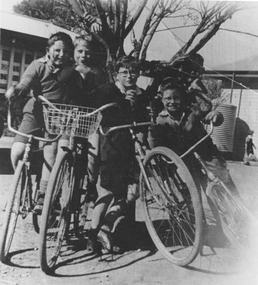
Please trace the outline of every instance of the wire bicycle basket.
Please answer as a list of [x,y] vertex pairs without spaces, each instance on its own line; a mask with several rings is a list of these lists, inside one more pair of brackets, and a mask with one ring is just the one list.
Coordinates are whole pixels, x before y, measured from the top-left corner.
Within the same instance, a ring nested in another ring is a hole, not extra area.
[[101,121],[102,116],[99,112],[89,115],[91,113],[97,109],[72,105],[52,103],[52,107],[45,103],[43,103],[43,113],[45,125],[46,129],[49,134],[56,134],[54,135],[64,134],[69,136],[74,135],[75,137],[88,138],[88,136],[96,131]]

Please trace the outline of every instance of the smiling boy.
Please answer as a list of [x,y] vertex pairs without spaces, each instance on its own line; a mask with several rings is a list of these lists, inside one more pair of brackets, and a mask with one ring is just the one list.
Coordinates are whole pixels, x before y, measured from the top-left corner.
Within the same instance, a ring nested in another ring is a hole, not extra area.
[[[203,124],[212,121],[215,126],[221,125],[223,121],[223,115],[216,110],[211,110],[207,114],[203,113],[197,103],[193,99],[191,104],[187,103],[189,100],[188,96],[190,96],[182,86],[172,78],[166,78],[162,83],[160,87],[161,99],[165,109],[159,113],[156,121],[157,125],[152,126],[149,131],[148,140],[151,148],[158,146],[163,146],[173,149],[178,155],[182,154],[207,134]],[[215,145],[213,143],[210,137],[197,146],[196,149],[197,153],[201,156],[209,170],[213,172],[217,176],[227,185],[232,192],[238,193],[235,185],[228,171],[226,162]],[[190,163],[189,166],[195,180],[198,182],[201,175]]]
[[[71,67],[72,63],[71,59],[73,48],[72,38],[68,34],[61,32],[57,32],[48,39],[45,56],[35,60],[29,65],[22,76],[20,81],[16,86],[12,86],[6,93],[6,98],[9,99],[12,97],[25,96],[32,90],[33,96],[27,102],[23,110],[23,118],[19,127],[19,131],[26,134],[33,134],[39,136],[44,136],[44,123],[41,103],[37,98],[40,94],[50,101],[56,103],[68,103],[76,89],[75,89],[73,77],[74,71]],[[40,213],[42,209],[45,194],[50,174],[51,169],[55,161],[57,149],[57,143],[45,144],[43,149],[44,155],[44,160],[40,185],[40,189],[38,193],[38,197],[37,204],[34,210]],[[11,151],[11,158],[14,169],[17,166],[18,160],[21,159],[25,149],[27,138],[16,134]],[[66,140],[61,139],[58,145],[66,144]]]

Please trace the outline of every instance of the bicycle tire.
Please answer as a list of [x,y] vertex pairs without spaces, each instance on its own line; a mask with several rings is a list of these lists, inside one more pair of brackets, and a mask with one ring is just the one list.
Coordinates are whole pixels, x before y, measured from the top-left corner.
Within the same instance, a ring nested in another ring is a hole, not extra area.
[[5,210],[5,214],[3,224],[1,231],[0,244],[0,258],[1,262],[5,262],[9,253],[16,227],[19,214],[19,210],[21,202],[22,192],[24,191],[23,187],[24,183],[24,177],[26,169],[26,165],[23,161],[19,161],[14,175],[12,186],[12,193],[9,198]]
[[[32,208],[34,208],[35,207],[38,193],[40,181],[41,175],[41,173],[37,173],[36,176],[36,178],[31,189],[32,189],[32,200],[31,198]],[[39,233],[40,229],[40,218],[38,214],[32,211],[32,220],[35,232],[38,233]]]
[[72,157],[69,153],[64,153],[55,164],[52,170],[46,193],[42,214],[41,219],[41,223],[39,245],[40,266],[43,272],[50,275],[54,269],[61,250],[62,244],[67,227],[67,225],[70,219],[69,207],[71,202],[73,182],[74,178],[73,172]]
[[217,178],[217,183],[210,183],[208,190],[209,196],[212,200],[215,205],[216,217],[226,237],[235,248],[242,253],[245,254],[245,252],[250,250],[254,251],[254,245],[256,244],[255,249],[257,253],[257,242],[256,241],[258,233],[258,228],[257,223],[252,215],[244,204],[241,199],[237,194],[231,193],[224,183]]
[[180,266],[185,266],[192,262],[198,254],[202,245],[203,221],[203,211],[200,194],[188,169],[182,159],[170,149],[163,147],[156,147],[147,154],[143,162],[145,174],[141,171],[140,182],[140,188],[145,217],[146,226],[153,241],[158,250],[162,253],[164,257],[173,263]]

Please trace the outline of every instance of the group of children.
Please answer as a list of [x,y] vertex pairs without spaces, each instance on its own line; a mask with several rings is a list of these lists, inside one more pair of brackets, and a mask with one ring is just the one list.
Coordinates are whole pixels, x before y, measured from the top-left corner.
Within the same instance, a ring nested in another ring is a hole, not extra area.
[[[24,96],[32,89],[33,95],[26,104],[23,111],[23,119],[19,128],[20,131],[29,134],[45,135],[42,117],[42,106],[36,97],[41,94],[51,102],[72,104],[93,107],[98,107],[107,103],[116,103],[120,108],[104,110],[101,124],[104,129],[113,126],[150,120],[147,110],[150,100],[147,93],[136,85],[140,72],[140,67],[137,61],[127,56],[122,57],[115,63],[114,82],[107,88],[100,88],[96,80],[101,70],[94,66],[94,47],[90,41],[82,37],[78,37],[73,43],[68,35],[60,32],[53,35],[49,39],[45,56],[32,62],[23,75],[18,85],[9,89],[6,94],[7,100],[14,96]],[[128,175],[134,160],[135,149],[128,130],[121,130],[106,137],[101,135],[98,131],[89,137],[89,141],[92,145],[88,156],[88,190],[93,190],[96,184],[98,195],[92,215],[91,230],[87,233],[88,248],[94,252],[100,253],[103,247],[110,251],[117,252],[121,251],[112,242],[111,232],[115,219],[138,197],[137,188],[137,178]],[[203,122],[212,120],[216,126],[223,122],[223,116],[208,104],[204,112],[198,104],[198,100],[186,89],[172,78],[165,78],[161,84],[159,92],[164,108],[157,116],[156,125],[152,126],[142,134],[150,148],[161,145],[171,148],[179,154],[183,152],[205,135]],[[198,150],[203,157],[210,169],[235,191],[235,186],[226,167],[226,163],[210,139],[200,145]],[[67,137],[62,137],[58,144],[45,144],[44,149],[44,160],[38,202],[35,210],[40,212],[42,207],[51,169],[58,158],[58,153],[63,150],[59,147],[67,144]],[[25,148],[26,139],[20,136],[16,136],[12,147],[11,158],[14,169]],[[113,206],[112,215],[108,215],[110,203],[115,200],[120,202]],[[129,194],[128,185],[133,186]]]

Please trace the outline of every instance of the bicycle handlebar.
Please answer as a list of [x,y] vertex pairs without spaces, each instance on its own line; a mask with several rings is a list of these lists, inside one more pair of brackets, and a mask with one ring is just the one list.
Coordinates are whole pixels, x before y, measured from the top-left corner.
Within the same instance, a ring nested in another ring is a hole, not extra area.
[[99,127],[100,133],[104,136],[106,136],[113,132],[123,129],[134,128],[136,127],[149,126],[151,125],[151,122],[145,122],[139,123],[133,122],[135,123],[124,125],[112,127],[111,126],[107,132],[105,132],[103,131],[103,127],[101,126]]
[[12,132],[16,134],[20,135],[29,139],[33,139],[32,138],[39,141],[52,143],[53,142],[57,141],[62,135],[58,135],[56,138],[52,139],[48,139],[32,135],[33,134],[26,134],[19,131],[15,129],[11,126],[11,100],[8,100],[9,104],[8,105],[8,110],[7,119],[8,129]]
[[[119,108],[119,106],[115,103],[109,103],[107,104],[106,104],[102,106],[91,112],[84,115],[80,115],[80,117],[88,117],[93,115],[104,110],[112,107],[116,107]],[[47,104],[47,105],[60,113],[63,113],[63,111],[59,109],[53,104],[41,95],[39,95],[38,98],[43,102]],[[77,106],[75,107],[79,107],[81,106]],[[63,114],[68,114],[66,113],[65,113]]]
[[209,137],[210,137],[213,131],[214,127],[214,125],[212,121],[210,121],[210,129],[208,133],[201,139],[191,147],[184,153],[179,157],[182,158],[186,156],[188,154],[194,149],[201,143]]

